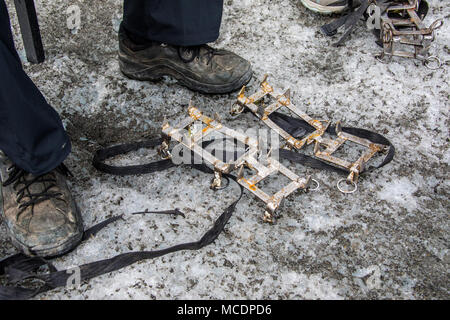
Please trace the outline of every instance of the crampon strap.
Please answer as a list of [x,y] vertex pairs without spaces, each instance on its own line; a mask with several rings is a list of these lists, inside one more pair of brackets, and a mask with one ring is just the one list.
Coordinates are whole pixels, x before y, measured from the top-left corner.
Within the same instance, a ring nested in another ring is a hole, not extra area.
[[[32,298],[38,294],[60,287],[66,286],[72,275],[74,268],[59,271],[48,261],[40,257],[29,257],[20,253],[0,260],[0,276],[6,276],[11,286],[0,286],[0,300],[20,300]],[[83,281],[124,268],[139,261],[157,258],[167,254],[183,250],[198,250],[213,243],[223,231],[234,211],[243,194],[243,189],[239,184],[240,192],[239,198],[226,208],[213,225],[198,241],[180,244],[164,249],[152,251],[140,251],[124,253],[111,258],[85,264],[78,267],[80,276],[78,280]],[[93,162],[94,167],[103,172],[120,176],[142,174],[162,171],[174,166],[171,160],[164,160],[142,165],[118,167],[105,164],[104,161],[112,157],[140,149],[158,146],[163,140],[155,139],[140,142],[125,144],[100,150],[96,152]],[[83,241],[87,240],[112,223],[118,220],[123,220],[123,214],[108,219],[95,225],[84,232]],[[166,214],[185,217],[183,213],[177,209],[166,211],[144,212],[134,214]],[[214,173],[205,165],[195,165],[194,168],[206,173]],[[46,265],[49,273],[37,273],[38,269]],[[34,282],[34,288],[27,288],[22,284]],[[229,179],[236,181],[234,176],[223,174]],[[35,288],[36,282],[41,284]]]
[[345,29],[344,33],[339,40],[335,43],[333,43],[333,46],[338,46],[345,42],[348,37],[355,27],[357,22],[361,19],[369,6],[369,0],[361,0],[361,4],[358,9],[328,24],[322,26],[321,30],[324,34],[328,36],[332,36],[336,34],[339,28],[345,25]]
[[[342,127],[342,131],[356,136],[362,138],[367,139],[373,143],[389,146],[389,149],[382,163],[376,166],[365,168],[361,173],[373,171],[386,165],[392,161],[395,155],[395,147],[387,138],[377,133],[365,129],[349,127]],[[283,149],[279,149],[279,157],[313,168],[330,171],[342,174],[347,174],[350,172],[345,169],[331,165],[319,159],[307,155],[292,151]],[[270,114],[269,118],[288,133],[297,138],[301,138],[294,133],[299,132],[310,133],[315,130],[305,121],[301,119],[291,117],[275,111],[274,113]],[[335,126],[331,124],[327,128],[326,132],[332,136],[336,136]]]

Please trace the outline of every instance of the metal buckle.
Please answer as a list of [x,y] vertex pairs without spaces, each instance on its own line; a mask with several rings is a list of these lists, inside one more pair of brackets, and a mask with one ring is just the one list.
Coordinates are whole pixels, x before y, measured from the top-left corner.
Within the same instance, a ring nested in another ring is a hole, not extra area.
[[[173,157],[168,151],[169,145],[171,140],[177,141],[179,145],[189,150],[200,157],[214,168],[214,178],[211,185],[212,189],[220,189],[222,185],[222,175],[230,173],[234,170],[238,170],[237,177],[237,182],[257,197],[266,203],[266,210],[264,216],[264,221],[273,223],[275,212],[279,207],[284,199],[298,189],[308,189],[311,179],[310,175],[304,180],[270,156],[270,151],[267,157],[268,166],[258,161],[259,147],[259,143],[256,139],[226,127],[217,119],[213,119],[206,116],[193,106],[189,106],[188,112],[189,116],[173,127],[168,123],[163,124],[162,131],[165,139],[163,144],[160,149],[163,156],[168,154]],[[239,141],[248,147],[243,154],[235,160],[229,161],[223,161],[226,159],[220,159],[202,147],[202,141],[213,132],[218,132],[226,138],[230,138]],[[282,174],[291,180],[290,184],[284,187],[273,195],[269,195],[256,186],[257,184],[270,175],[279,173]],[[244,166],[256,172],[254,175],[247,179],[243,177]],[[191,128],[197,122],[202,125],[202,129],[196,132],[192,132]]]

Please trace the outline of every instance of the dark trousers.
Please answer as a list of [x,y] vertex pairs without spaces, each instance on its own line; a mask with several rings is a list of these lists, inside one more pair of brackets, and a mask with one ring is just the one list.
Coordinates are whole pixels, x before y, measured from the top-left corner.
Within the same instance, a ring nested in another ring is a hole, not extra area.
[[[14,46],[7,9],[4,0],[0,0],[0,149],[19,167],[36,175],[45,173],[57,167],[67,156],[71,150],[71,145],[58,114],[48,103],[24,71]],[[222,14],[223,0],[124,0],[124,26],[128,31],[146,39],[176,45],[186,46],[203,44],[217,40],[219,33]]]
[[7,10],[4,0],[0,0],[0,148],[16,165],[33,174],[40,174],[52,170],[62,162],[70,152],[71,147],[69,139],[63,127],[57,112],[50,106],[22,68],[21,62],[14,47]]
[[218,37],[222,16],[223,0],[124,0],[123,24],[127,30],[141,37],[146,39],[174,45],[187,46],[199,45],[215,41]]

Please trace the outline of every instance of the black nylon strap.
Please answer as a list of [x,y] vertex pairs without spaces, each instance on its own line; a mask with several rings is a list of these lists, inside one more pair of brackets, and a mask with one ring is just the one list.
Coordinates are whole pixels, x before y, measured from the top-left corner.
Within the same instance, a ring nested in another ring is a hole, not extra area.
[[96,169],[105,173],[124,176],[127,175],[133,175],[151,173],[164,170],[169,168],[175,166],[171,160],[162,160],[142,165],[124,166],[120,167],[107,165],[104,161],[115,156],[124,154],[144,148],[158,147],[163,141],[162,137],[158,139],[146,140],[145,141],[129,143],[115,146],[99,150],[95,153],[93,160],[93,165]]
[[[369,172],[386,165],[393,160],[395,153],[395,148],[390,141],[380,134],[364,129],[348,127],[343,127],[342,131],[370,141],[374,143],[385,145],[389,147],[388,153],[380,165],[373,167],[365,168],[364,172]],[[346,169],[334,166],[316,158],[296,152],[288,150],[280,149],[279,152],[280,157],[284,158],[291,161],[314,168],[319,169],[336,172],[342,174],[347,174],[350,172]],[[312,133],[315,129],[302,119],[294,118],[278,112],[274,112],[269,116],[271,120],[292,136],[296,138],[300,138],[304,135],[296,135],[296,132],[303,131],[307,133]],[[330,124],[327,129],[327,133],[334,136],[336,135],[334,124]],[[299,130],[300,127],[303,130]]]
[[355,11],[349,15],[345,22],[345,31],[344,33],[339,40],[335,43],[332,45],[336,47],[342,44],[343,44],[355,27],[357,23],[364,15],[364,14],[369,6],[369,1],[367,0],[361,0],[361,4],[359,8]]
[[[25,288],[18,285],[8,286],[0,286],[0,300],[20,300],[32,298],[36,295],[59,287],[66,286],[71,274],[68,270],[57,271],[52,265],[42,258],[31,258],[21,254],[17,254],[10,257],[0,260],[0,275],[6,275],[11,283],[18,283],[24,280],[34,279],[44,283],[41,287],[34,289]],[[81,282],[110,272],[116,271],[139,261],[156,258],[164,255],[182,250],[198,250],[214,242],[222,232],[235,210],[237,204],[242,197],[244,189],[238,183],[240,190],[240,195],[218,218],[210,229],[198,241],[180,244],[162,250],[130,252],[118,255],[112,258],[98,261],[79,266]],[[154,139],[145,141],[120,145],[97,151],[93,161],[94,166],[99,170],[107,173],[119,175],[141,174],[161,171],[174,166],[170,160],[159,161],[143,165],[121,167],[106,165],[103,161],[115,156],[143,148],[155,147],[161,143],[163,139]],[[123,218],[123,214],[101,222],[85,231],[83,241],[87,240],[113,222]],[[185,215],[177,210],[154,212],[138,212],[134,214],[145,214],[149,213]],[[193,167],[203,172],[212,173],[211,169],[204,165],[193,165]],[[37,269],[45,265],[48,266],[50,272],[46,274],[36,274]],[[223,177],[237,182],[234,176],[224,174]]]
[[[211,229],[206,232],[198,241],[176,245],[165,249],[153,251],[145,251],[131,252],[118,255],[112,258],[98,261],[79,266],[80,274],[80,280],[84,281],[111,272],[116,271],[139,261],[156,258],[171,253],[183,250],[198,250],[214,242],[221,233],[231,217],[235,209],[243,194],[243,189],[239,184],[240,190],[239,198],[226,208],[216,221]],[[42,275],[37,274],[29,269],[35,270],[45,264],[45,260],[34,260],[22,254],[18,254],[0,261],[0,270],[4,270],[6,274],[11,282],[17,282],[28,279],[36,279],[42,281],[44,285],[36,289],[29,289],[18,286],[0,286],[0,300],[20,300],[32,298],[36,295],[53,289],[59,287],[66,286],[71,274],[68,270],[55,271]],[[101,222],[100,224],[93,227],[97,232],[106,226],[105,222]],[[121,218],[121,216],[109,220],[110,223]],[[232,175],[227,177],[235,181]],[[93,234],[88,229],[87,234]],[[17,275],[20,271],[20,277]]]
[[320,28],[323,33],[327,36],[332,36],[336,34],[338,29],[345,24],[346,20],[348,19],[349,15],[344,15],[330,23],[324,25]]
[[341,37],[337,42],[332,45],[334,46],[338,46],[345,42],[345,41],[355,27],[357,23],[363,16],[369,6],[370,2],[369,0],[361,0],[361,4],[358,9],[328,24],[322,25],[321,29],[324,34],[328,36],[332,36],[336,34],[338,29],[345,24],[345,29],[344,33]]

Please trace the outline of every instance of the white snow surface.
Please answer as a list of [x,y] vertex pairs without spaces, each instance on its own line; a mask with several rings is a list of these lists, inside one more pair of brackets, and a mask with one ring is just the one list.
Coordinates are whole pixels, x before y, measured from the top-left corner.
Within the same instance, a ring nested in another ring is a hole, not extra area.
[[[280,89],[291,88],[292,101],[310,115],[319,119],[341,120],[344,125],[377,131],[391,140],[398,151],[394,161],[382,169],[361,177],[358,191],[350,195],[341,194],[335,187],[340,175],[289,164],[299,176],[310,174],[321,183],[320,191],[291,195],[280,210],[281,217],[274,226],[262,222],[264,205],[247,192],[222,235],[211,245],[199,251],[183,251],[140,263],[84,282],[76,289],[61,288],[39,295],[36,299],[387,299],[448,299],[450,287],[448,275],[449,265],[449,73],[450,7],[448,1],[429,0],[431,9],[425,21],[428,25],[438,18],[444,18],[444,25],[437,33],[431,51],[445,63],[441,69],[433,71],[412,60],[396,58],[389,64],[378,63],[373,57],[379,50],[374,37],[361,22],[343,47],[331,47],[332,40],[321,34],[319,27],[335,18],[311,13],[296,0],[226,0],[220,38],[212,45],[231,50],[251,61],[255,73],[247,91],[254,92],[264,74],[269,74],[271,84]],[[150,250],[199,239],[221,213],[238,196],[238,188],[232,184],[226,190],[214,192],[208,188],[211,176],[183,167],[176,167],[163,172],[139,176],[117,177],[100,173],[91,166],[93,152],[100,147],[158,135],[164,117],[173,122],[186,116],[186,108],[190,99],[207,114],[219,113],[227,126],[237,129],[264,127],[250,113],[233,120],[227,112],[236,95],[200,95],[192,92],[168,78],[156,83],[131,81],[120,73],[117,60],[117,33],[122,11],[122,0],[93,1],[35,0],[47,58],[43,64],[33,65],[26,62],[12,0],[7,0],[18,50],[24,62],[24,68],[51,104],[60,114],[73,142],[73,152],[66,161],[75,176],[70,183],[87,227],[114,215],[145,210],[165,210],[177,208],[186,213],[186,219],[152,215],[127,217],[126,221],[115,222],[72,252],[53,261],[57,268],[62,269],[136,250]],[[81,27],[75,33],[67,29],[65,9],[74,3],[81,8]],[[16,252],[0,225],[0,258]],[[146,150],[121,158],[122,162],[133,163],[146,155]]]

